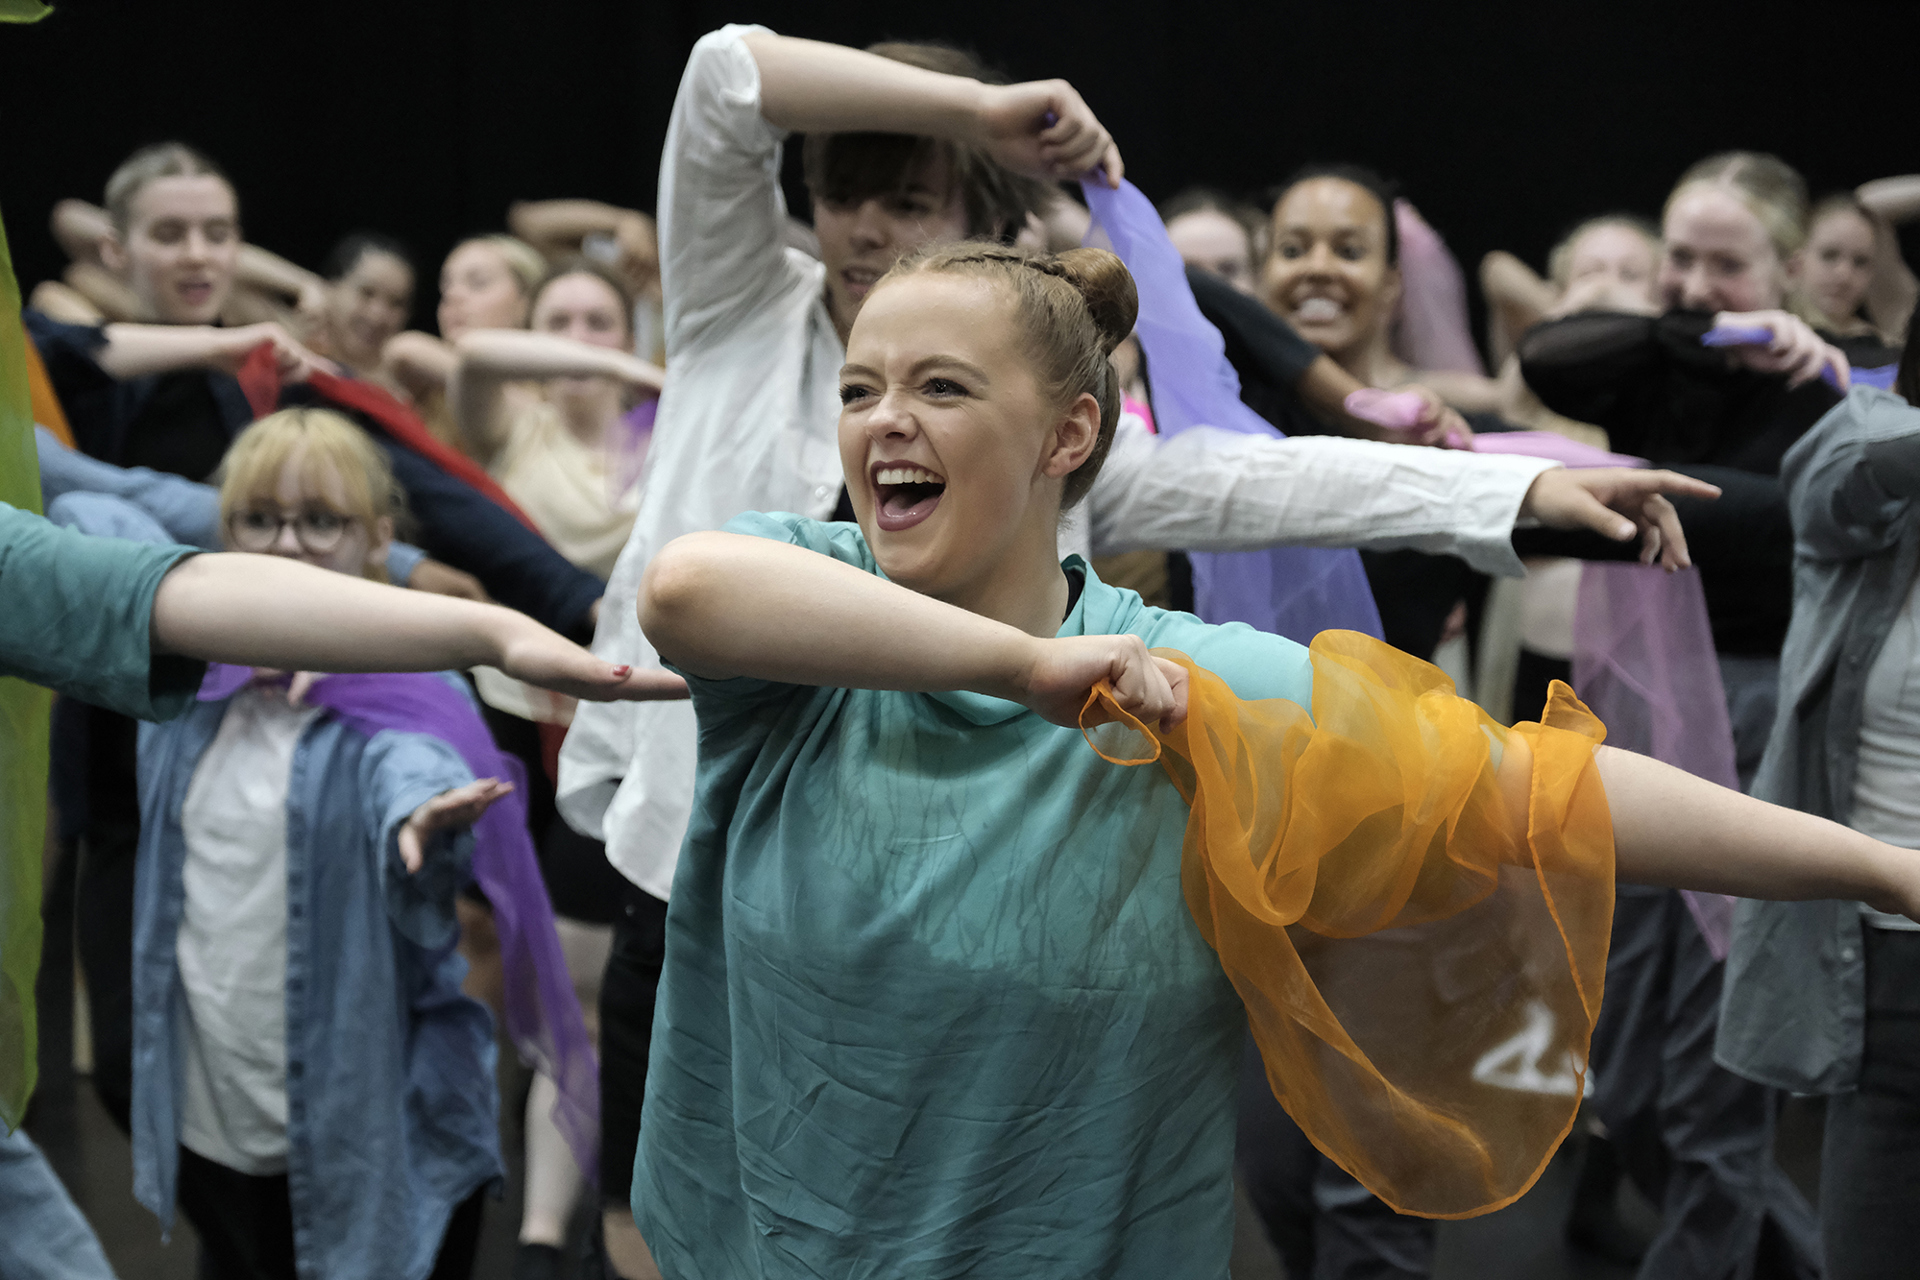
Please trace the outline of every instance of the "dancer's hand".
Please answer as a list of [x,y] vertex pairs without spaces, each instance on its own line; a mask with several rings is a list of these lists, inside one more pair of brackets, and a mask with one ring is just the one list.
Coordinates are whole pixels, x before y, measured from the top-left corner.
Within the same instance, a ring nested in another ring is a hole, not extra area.
[[1821,376],[1823,370],[1831,369],[1836,386],[1844,392],[1850,385],[1850,367],[1845,355],[1822,339],[1806,322],[1784,311],[1768,310],[1742,313],[1721,312],[1714,317],[1715,328],[1744,328],[1763,329],[1771,333],[1771,341],[1759,344],[1740,344],[1726,348],[1737,361],[1757,371],[1788,374],[1788,387],[1796,387]]
[[492,804],[512,791],[512,784],[488,777],[436,795],[418,807],[401,827],[397,837],[398,851],[408,874],[417,873],[423,865],[425,841],[436,831],[469,827],[478,820]]
[[1109,186],[1117,188],[1125,167],[1111,136],[1076,90],[1065,80],[1046,80],[1003,86],[983,86],[979,139],[1001,164],[1018,172],[1049,180],[1073,180],[1099,169]]
[[1569,529],[1588,528],[1616,541],[1626,541],[1638,534],[1642,539],[1640,559],[1645,565],[1657,561],[1670,572],[1692,564],[1677,512],[1663,494],[1711,499],[1720,496],[1718,487],[1671,471],[1630,468],[1556,468],[1541,472],[1529,489],[1519,512],[1550,528]]
[[1179,664],[1153,656],[1139,637],[1125,634],[1035,640],[1032,657],[1019,683],[1018,700],[1051,723],[1078,728],[1083,707],[1095,683],[1109,681],[1116,704],[1147,726],[1170,730],[1182,722],[1187,714],[1188,672]]

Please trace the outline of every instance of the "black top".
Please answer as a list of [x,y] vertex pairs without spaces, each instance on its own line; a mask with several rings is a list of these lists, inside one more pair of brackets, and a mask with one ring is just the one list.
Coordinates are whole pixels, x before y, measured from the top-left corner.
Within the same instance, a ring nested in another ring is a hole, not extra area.
[[[1613,449],[1723,485],[1728,494],[1717,503],[1677,503],[1701,577],[1717,649],[1732,654],[1776,656],[1784,639],[1792,603],[1792,540],[1778,478],[1781,459],[1794,442],[1842,398],[1838,391],[1819,379],[1789,390],[1784,377],[1733,366],[1724,352],[1702,346],[1699,339],[1712,325],[1711,313],[1674,311],[1658,317],[1587,313],[1537,325],[1521,337],[1517,350],[1526,381],[1544,403],[1557,413],[1606,428]],[[1559,540],[1589,559],[1631,554],[1628,548],[1606,547],[1605,539],[1577,537]],[[1547,552],[1553,539],[1516,539],[1530,551]]]
[[93,357],[106,341],[102,327],[59,323],[29,308],[23,312],[23,324],[46,366],[49,379],[82,453],[121,466],[143,466],[203,482],[217,467],[234,435],[253,418],[248,404],[235,379],[209,370],[188,370],[118,380],[100,368]]
[[[1328,428],[1308,412],[1295,389],[1299,379],[1322,353],[1319,348],[1299,335],[1287,322],[1258,300],[1205,272],[1189,267],[1186,275],[1203,317],[1222,333],[1227,358],[1239,377],[1241,401],[1286,435],[1328,434]],[[1149,364],[1145,373],[1150,386],[1153,372]]]
[[151,384],[144,399],[125,426],[116,463],[129,467],[144,467],[205,482],[219,466],[231,441],[205,370],[181,370],[143,379]]
[[[98,367],[92,355],[106,342],[101,328],[62,324],[28,309],[23,317],[82,452],[119,466],[142,465],[201,481],[215,470],[234,436],[253,420],[253,413],[236,380],[223,372],[196,369],[119,381]],[[427,458],[396,442],[379,425],[347,407],[327,405],[359,423],[383,449],[419,526],[416,541],[432,557],[476,576],[493,598],[577,639],[591,638],[590,607],[605,591],[600,578],[573,565],[497,503]],[[294,384],[282,389],[281,405],[324,403],[308,385]]]
[[1858,368],[1877,368],[1899,364],[1902,352],[1897,348],[1889,346],[1876,334],[1868,333],[1844,337],[1824,329],[1818,329],[1819,336],[1839,349],[1847,358],[1851,366]]

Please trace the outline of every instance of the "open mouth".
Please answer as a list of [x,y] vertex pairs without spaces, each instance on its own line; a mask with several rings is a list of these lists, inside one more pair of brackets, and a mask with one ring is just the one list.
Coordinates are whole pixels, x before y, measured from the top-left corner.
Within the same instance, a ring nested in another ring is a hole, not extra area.
[[882,531],[896,532],[911,528],[927,519],[938,506],[946,486],[944,478],[918,465],[894,462],[877,462],[870,470],[875,496],[875,522]]
[[1299,321],[1311,324],[1320,324],[1337,322],[1345,314],[1345,308],[1334,299],[1322,296],[1311,296],[1299,300],[1294,307],[1294,316]]
[[867,268],[850,267],[843,270],[842,277],[850,296],[857,301],[863,299],[883,273]]

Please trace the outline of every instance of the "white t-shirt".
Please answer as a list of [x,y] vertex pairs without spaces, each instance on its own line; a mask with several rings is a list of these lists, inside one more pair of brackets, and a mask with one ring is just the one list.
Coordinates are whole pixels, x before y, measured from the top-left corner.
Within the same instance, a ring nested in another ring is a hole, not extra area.
[[[825,266],[787,243],[787,212],[780,186],[783,133],[761,116],[758,68],[741,37],[761,28],[728,26],[696,43],[679,87],[663,150],[658,209],[667,365],[637,520],[609,580],[593,647],[606,660],[657,670],[660,660],[639,630],[635,605],[640,578],[654,553],[680,534],[718,528],[743,511],[787,512],[828,520],[843,483],[837,439],[839,371],[846,356],[823,299]],[[1122,416],[1106,462],[1085,504],[1062,526],[1061,553],[1109,554],[1138,549],[1253,550],[1276,544],[1408,548],[1463,557],[1482,571],[1518,577],[1523,571],[1508,538],[1530,483],[1552,462],[1320,437],[1279,439],[1200,427],[1160,440],[1131,414]],[[693,803],[697,725],[689,702],[582,703],[562,749],[559,804],[572,826],[604,839],[612,863],[647,893],[666,898]]]
[[[1911,588],[1869,673],[1865,685],[1851,825],[1867,835],[1902,847],[1920,849],[1920,594]],[[1868,923],[1885,928],[1920,931],[1920,924],[1905,917],[1875,911],[1863,905],[1861,910]]]
[[183,1053],[180,1141],[189,1150],[242,1173],[261,1177],[286,1170],[286,977],[288,916],[287,815],[291,767],[298,740],[319,710],[287,706],[284,689],[252,686],[234,696],[189,785],[181,814],[186,853],[183,871],[184,906],[175,950],[185,998],[180,1010]]

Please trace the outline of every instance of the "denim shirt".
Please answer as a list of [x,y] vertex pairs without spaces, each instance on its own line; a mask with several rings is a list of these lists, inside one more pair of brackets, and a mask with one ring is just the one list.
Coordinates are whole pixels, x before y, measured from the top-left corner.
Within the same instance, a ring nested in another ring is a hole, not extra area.
[[[288,1177],[298,1274],[305,1280],[336,1276],[415,1280],[430,1273],[453,1207],[504,1174],[499,1152],[494,1032],[489,1011],[460,992],[467,964],[456,952],[455,892],[468,876],[472,834],[442,832],[428,842],[421,871],[409,876],[397,853],[397,831],[416,807],[435,794],[471,781],[471,773],[451,746],[429,736],[388,731],[369,738],[324,713],[305,730],[296,749],[289,779],[287,1015]],[[139,771],[142,823],[135,898],[133,1124],[135,1196],[170,1228],[176,1195],[182,1048],[176,1031],[183,992],[175,950],[184,904],[182,806],[196,766],[218,730],[227,702],[199,702],[177,721],[141,727]]]
[[[1753,791],[1761,799],[1845,823],[1850,818],[1867,679],[1920,567],[1920,411],[1887,391],[1857,386],[1787,453],[1782,470],[1795,532],[1794,609],[1782,654],[1779,709]],[[1768,902],[1745,900],[1737,909],[1725,979],[1715,1058],[1729,1069],[1762,1083],[1802,1092],[1835,1093],[1856,1087],[1863,1050],[1866,999],[1861,912],[1853,901]]]

